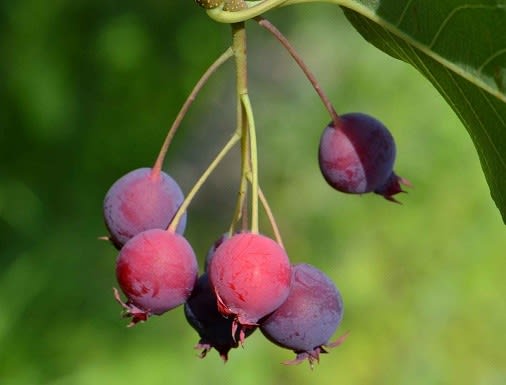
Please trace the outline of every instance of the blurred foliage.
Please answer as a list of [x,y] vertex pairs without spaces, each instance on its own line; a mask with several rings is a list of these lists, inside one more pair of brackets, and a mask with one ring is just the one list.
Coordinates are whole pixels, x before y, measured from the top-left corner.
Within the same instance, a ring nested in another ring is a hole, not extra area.
[[[313,372],[306,365],[288,367],[278,364],[294,355],[272,345],[256,332],[242,349],[233,350],[226,366],[213,351],[203,361],[196,358],[197,335],[185,322],[181,308],[129,330],[113,298],[115,250],[96,238],[105,232],[101,214],[102,197],[113,182],[129,170],[153,163],[166,131],[187,94],[202,72],[229,44],[229,27],[211,22],[193,2],[151,0],[143,2],[52,1],[0,1],[0,157],[0,385],[108,384],[140,383],[150,385],[173,383],[300,384],[498,384],[506,383],[506,340],[505,261],[506,239],[501,219],[490,197],[471,139],[445,102],[417,72],[366,44],[346,21],[337,6],[311,4],[273,12],[269,18],[289,36],[330,95],[340,113],[357,110],[372,113],[389,126],[398,143],[397,173],[411,180],[415,187],[400,197],[404,205],[394,205],[376,196],[355,197],[338,194],[322,181],[315,158],[319,136],[329,117],[301,72],[271,37],[255,25],[249,25],[250,90],[259,130],[260,180],[279,222],[287,249],[294,262],[308,261],[326,272],[342,291],[346,306],[344,324],[338,332],[352,331],[346,343],[324,356]],[[234,128],[233,65],[227,64],[210,82],[191,109],[169,152],[166,168],[187,191]],[[230,221],[238,181],[237,151],[218,169],[190,207],[187,236],[201,258]]]

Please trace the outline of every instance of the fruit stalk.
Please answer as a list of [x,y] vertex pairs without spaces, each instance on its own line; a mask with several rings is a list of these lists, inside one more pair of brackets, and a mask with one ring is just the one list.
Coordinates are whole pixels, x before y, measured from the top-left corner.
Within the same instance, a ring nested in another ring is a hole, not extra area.
[[233,51],[230,46],[226,51],[219,56],[208,68],[197,82],[185,101],[177,115],[163,143],[152,170],[152,175],[159,174],[162,168],[165,157],[171,142],[176,132],[188,110],[196,98],[198,94],[203,87],[220,66],[233,56]]
[[284,248],[284,246],[279,228],[275,219],[274,215],[262,190],[259,185],[259,197],[270,223],[276,240],[279,245]]
[[212,161],[207,168],[200,177],[185,198],[167,229],[170,233],[175,231],[178,225],[180,219],[193,199],[195,195],[200,189],[214,170],[222,160],[239,140],[241,135],[237,132],[235,132],[229,140]]
[[252,205],[251,209],[252,213],[252,217],[251,232],[258,233],[258,200],[259,196],[258,167],[258,155],[256,135],[256,131],[253,113],[250,100],[248,94],[241,95],[241,101],[244,107],[248,124],[249,142],[251,167],[252,201]]
[[233,222],[237,220],[241,214],[241,210],[244,205],[245,189],[244,184],[248,174],[251,173],[252,186],[251,207],[251,232],[258,232],[258,170],[256,136],[254,119],[251,105],[248,94],[247,57],[246,34],[245,26],[242,21],[241,23],[232,24],[233,48],[236,66],[236,88],[237,100],[240,110],[240,116],[241,132],[242,136],[241,157],[242,164],[241,169],[241,188],[239,194],[236,216]]
[[310,82],[325,106],[336,128],[341,126],[340,118],[333,106],[330,100],[323,90],[313,74],[303,60],[289,41],[274,25],[264,18],[259,16],[254,19],[258,22],[258,24],[267,30],[276,37],[281,44],[282,44],[302,70]]
[[[245,204],[248,186],[247,176],[251,173],[250,169],[249,154],[249,141],[247,129],[247,122],[243,106],[240,100],[240,92],[247,89],[247,73],[236,71],[236,105],[237,111],[236,115],[237,123],[237,132],[241,133],[241,165],[240,182],[236,206],[229,230],[230,235],[234,234],[236,224],[241,218],[245,223],[247,210]],[[239,26],[233,26],[232,31],[233,39],[237,40],[236,44],[233,47],[234,52],[237,52],[236,59],[236,68],[238,68],[242,61],[241,54],[241,50],[239,46],[241,35]],[[245,50],[242,55],[246,55]],[[236,27],[238,31],[236,35]]]

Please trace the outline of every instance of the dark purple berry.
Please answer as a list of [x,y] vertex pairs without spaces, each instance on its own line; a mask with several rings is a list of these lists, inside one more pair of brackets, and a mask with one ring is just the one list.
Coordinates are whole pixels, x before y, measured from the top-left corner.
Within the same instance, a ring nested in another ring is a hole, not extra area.
[[338,128],[332,122],[326,127],[320,139],[319,152],[319,166],[326,181],[333,187],[339,191],[352,194],[360,194],[372,192],[382,195],[387,199],[395,201],[392,197],[396,193],[404,191],[400,188],[400,183],[405,184],[410,183],[405,180],[396,176],[393,172],[396,150],[394,139],[386,127],[378,120],[368,115],[360,113],[351,113],[341,115]]
[[233,331],[238,326],[241,330],[241,341],[243,338],[243,330],[257,325],[258,320],[278,308],[285,300],[289,293],[291,277],[291,268],[288,257],[284,249],[277,243],[268,237],[253,233],[239,233],[225,240],[216,250],[209,264],[209,274],[211,285],[216,295],[220,313],[234,320]]
[[[184,197],[179,185],[167,174],[161,171],[154,171],[150,168],[141,168],[132,171],[123,176],[114,183],[108,191],[104,200],[104,217],[106,225],[110,233],[110,241],[119,249],[131,238],[142,231],[155,228],[166,230],[177,210],[183,201]],[[186,224],[186,212],[177,226],[177,232],[183,235]]]
[[341,322],[343,314],[343,304],[341,296],[334,284],[324,273],[309,264],[299,264],[292,267],[292,281],[290,293],[286,301],[276,310],[261,321],[260,326],[262,333],[271,341],[280,346],[294,351],[297,355],[295,360],[287,362],[287,364],[299,363],[307,359],[312,366],[315,361],[319,361],[319,353],[326,353],[324,346],[333,347],[341,343],[343,338],[333,343],[328,342]]
[[[224,317],[217,309],[217,299],[210,285],[207,273],[204,273],[198,280],[196,285],[190,297],[185,304],[184,308],[185,316],[190,325],[198,332],[200,339],[196,349],[202,349],[200,356],[203,359],[209,351],[213,348],[217,350],[221,358],[226,362],[228,359],[228,353],[230,349],[238,347],[240,336],[239,330],[235,330],[235,335],[232,335],[233,320]],[[245,337],[249,336],[256,328],[250,328],[245,331]]]
[[126,310],[126,316],[132,317],[132,324],[145,320],[152,314],[159,315],[184,303],[190,295],[196,282],[198,271],[197,261],[192,248],[183,236],[178,234],[159,229],[152,229],[140,233],[129,240],[122,248],[119,253],[116,264],[116,277],[121,289],[128,299],[126,304],[121,301],[116,290],[116,298]]

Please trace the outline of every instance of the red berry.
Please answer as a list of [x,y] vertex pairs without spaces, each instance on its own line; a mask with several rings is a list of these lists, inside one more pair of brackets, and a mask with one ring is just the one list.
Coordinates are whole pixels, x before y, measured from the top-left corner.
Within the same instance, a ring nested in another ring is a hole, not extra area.
[[146,320],[150,314],[159,315],[184,303],[190,295],[196,282],[198,271],[197,261],[193,250],[184,237],[178,234],[158,229],[152,229],[140,233],[129,240],[122,248],[117,259],[116,270],[116,276],[121,289],[128,299],[126,304],[121,303],[127,310],[126,315],[132,317],[132,323]]
[[241,233],[224,240],[222,244],[217,248],[209,264],[209,273],[211,284],[217,298],[219,311],[225,316],[233,318],[235,327],[246,328],[257,325],[258,320],[278,308],[285,300],[289,293],[291,277],[291,268],[288,257],[284,249],[277,243],[268,237],[253,233]]

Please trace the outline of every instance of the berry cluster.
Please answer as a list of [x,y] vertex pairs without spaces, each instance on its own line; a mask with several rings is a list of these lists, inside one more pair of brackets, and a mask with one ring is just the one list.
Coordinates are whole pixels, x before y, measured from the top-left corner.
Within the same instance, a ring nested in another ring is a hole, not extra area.
[[[130,326],[183,305],[186,319],[201,337],[197,345],[203,358],[213,347],[226,362],[230,350],[241,345],[257,328],[270,342],[295,352],[296,358],[286,363],[297,363],[306,360],[312,365],[327,348],[337,346],[344,341],[345,335],[332,342],[331,338],[340,324],[343,316],[343,301],[337,288],[323,272],[308,264],[292,264],[285,249],[278,227],[258,180],[256,137],[252,108],[247,94],[245,46],[246,42],[244,22],[232,25],[234,44],[206,72],[194,88],[169,131],[153,167],[133,170],[117,180],[106,194],[103,207],[105,222],[109,234],[107,238],[119,251],[116,263],[116,279],[127,301],[122,300],[119,290],[114,289],[114,296],[124,310],[124,315],[131,319]],[[393,137],[382,123],[368,115],[357,113],[338,115],[314,78],[293,48],[274,26],[262,18],[256,21],[275,35],[299,64],[319,94],[332,119],[322,133],[319,149],[319,166],[326,181],[338,191],[353,194],[373,192],[395,202],[394,195],[402,191],[400,184],[410,185],[408,181],[397,176],[393,170],[396,150]],[[212,73],[230,57],[235,57],[237,73],[238,128],[185,197],[177,182],[161,169],[172,138],[189,106]],[[241,176],[236,207],[230,228],[211,247],[205,259],[204,271],[200,276],[196,255],[184,235],[187,220],[186,212],[194,196],[229,150],[239,141],[241,145]],[[272,226],[273,238],[259,232],[258,217],[259,200],[263,206]],[[209,6],[215,3],[201,1]],[[251,203],[245,200],[249,194]]]

